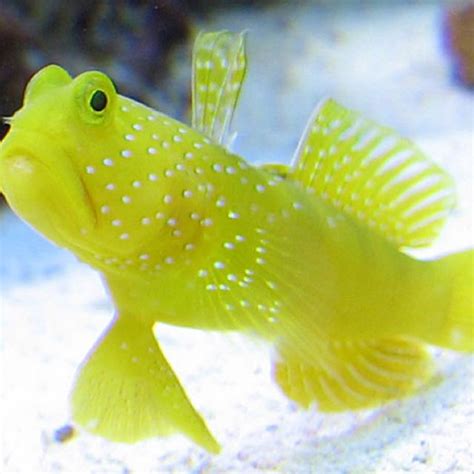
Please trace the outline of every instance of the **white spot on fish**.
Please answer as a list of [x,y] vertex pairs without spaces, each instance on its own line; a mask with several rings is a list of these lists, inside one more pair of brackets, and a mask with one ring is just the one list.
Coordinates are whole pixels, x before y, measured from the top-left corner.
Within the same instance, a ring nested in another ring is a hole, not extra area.
[[216,204],[216,206],[219,207],[224,207],[226,203],[225,197],[221,196],[217,199]]
[[96,170],[95,169],[93,166],[86,166],[86,173],[89,174],[94,174]]
[[121,153],[120,153],[123,158],[130,158],[133,154],[131,150],[125,149],[126,150],[122,150]]
[[114,162],[111,158],[105,158],[103,161],[103,163],[104,165],[109,167],[113,166]]
[[202,220],[200,222],[203,227],[208,227],[212,226],[213,222],[211,218],[206,218]]

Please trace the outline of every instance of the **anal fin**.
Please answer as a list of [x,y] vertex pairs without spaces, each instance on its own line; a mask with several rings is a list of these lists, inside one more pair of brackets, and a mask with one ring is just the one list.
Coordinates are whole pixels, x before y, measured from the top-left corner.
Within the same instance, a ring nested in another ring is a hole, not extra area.
[[162,353],[150,327],[145,326],[137,320],[127,316],[120,316],[113,321],[87,358],[77,378],[72,398],[73,420],[88,431],[113,441],[131,443],[147,438],[181,432],[209,451],[215,453],[219,451],[219,446],[206,426],[204,421],[191,404],[173,371]]
[[280,349],[280,358],[274,366],[274,377],[286,395],[303,407],[307,407],[315,401],[321,411],[330,412],[368,408],[377,406],[394,399],[398,399],[412,394],[430,378],[433,372],[431,357],[422,344],[411,339],[400,337],[394,337],[375,341],[333,342],[324,347],[318,348],[312,360],[303,359],[287,346]]

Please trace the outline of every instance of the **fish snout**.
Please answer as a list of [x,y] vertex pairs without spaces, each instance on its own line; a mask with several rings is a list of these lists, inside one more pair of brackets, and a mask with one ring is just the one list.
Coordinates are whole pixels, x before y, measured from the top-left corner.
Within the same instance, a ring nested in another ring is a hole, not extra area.
[[62,245],[69,239],[69,234],[76,235],[88,233],[96,225],[96,216],[87,191],[66,152],[48,136],[12,128],[0,145],[0,190],[13,210],[22,218],[50,239]]

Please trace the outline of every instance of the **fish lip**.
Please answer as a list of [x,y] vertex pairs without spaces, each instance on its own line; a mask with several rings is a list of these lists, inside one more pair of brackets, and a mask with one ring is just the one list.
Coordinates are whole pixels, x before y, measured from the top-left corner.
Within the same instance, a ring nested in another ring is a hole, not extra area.
[[[76,168],[70,152],[58,142],[58,138],[48,132],[32,130],[17,126],[13,126],[8,132],[4,139],[0,142],[0,189],[8,199],[9,193],[5,193],[4,173],[2,173],[2,167],[20,157],[31,161],[42,176],[47,176],[53,186],[50,192],[58,191],[60,197],[64,198],[61,204],[69,205],[73,218],[71,219],[72,227],[77,227],[77,232],[85,229],[89,232],[97,226],[97,214],[90,195],[80,174]],[[43,148],[52,151],[45,157],[45,153],[37,150]]]

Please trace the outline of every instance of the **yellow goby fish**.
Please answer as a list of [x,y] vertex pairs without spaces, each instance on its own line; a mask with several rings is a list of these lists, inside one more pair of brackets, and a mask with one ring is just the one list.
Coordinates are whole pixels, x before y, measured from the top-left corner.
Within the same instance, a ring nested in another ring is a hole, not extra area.
[[371,407],[413,393],[429,379],[433,368],[426,344],[473,352],[473,249],[432,261],[418,261],[405,254],[407,249],[429,245],[439,232],[455,201],[452,179],[407,140],[331,100],[324,101],[310,118],[291,165],[253,166],[224,147],[245,74],[246,62],[243,35],[223,31],[198,35],[193,54],[193,105],[192,128],[117,93],[109,77],[97,71],[86,72],[74,78],[54,64],[39,71],[28,84],[22,108],[10,119],[11,128],[0,146],[0,188],[16,213],[57,245],[68,249],[102,274],[116,308],[116,316],[86,359],[76,381],[72,397],[73,419],[88,431],[115,441],[128,442],[179,431],[212,453],[220,447],[188,399],[153,335],[153,324],[161,322],[202,329],[251,331],[275,344],[278,355],[274,364],[274,377],[286,395],[305,408],[315,402],[323,412]]

